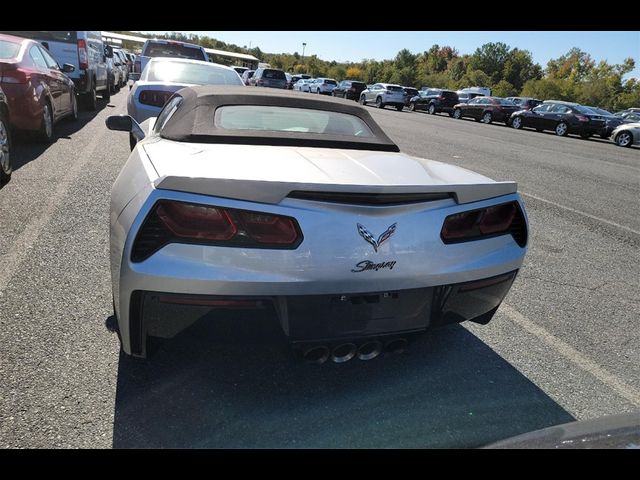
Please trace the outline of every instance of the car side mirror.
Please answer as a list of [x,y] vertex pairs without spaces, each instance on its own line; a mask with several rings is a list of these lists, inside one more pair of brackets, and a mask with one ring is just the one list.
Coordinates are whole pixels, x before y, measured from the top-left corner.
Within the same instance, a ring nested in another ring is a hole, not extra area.
[[66,62],[63,66],[62,71],[65,73],[70,73],[74,71],[75,71],[75,66],[71,64],[67,63]]
[[108,129],[118,131],[123,131],[131,133],[136,140],[136,141],[140,141],[145,138],[144,132],[136,120],[128,115],[113,115],[108,117],[105,122]]

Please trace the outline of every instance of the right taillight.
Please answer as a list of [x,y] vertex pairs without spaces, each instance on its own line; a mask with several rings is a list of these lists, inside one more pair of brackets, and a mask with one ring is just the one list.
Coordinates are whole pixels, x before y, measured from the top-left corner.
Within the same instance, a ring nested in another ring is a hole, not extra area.
[[296,249],[302,240],[302,234],[295,219],[290,217],[266,213],[167,200],[160,200],[154,206],[144,221],[136,237],[131,256],[133,262],[143,261],[168,243],[186,243],[234,247],[285,249]]
[[163,107],[165,104],[173,94],[175,92],[171,92],[156,90],[142,90],[139,95],[138,99],[141,104],[149,105],[157,107]]
[[445,244],[474,240],[502,234],[511,234],[520,247],[524,247],[527,242],[527,232],[525,219],[518,203],[514,201],[481,209],[458,213],[446,217],[441,232],[441,238]]
[[88,55],[87,50],[86,43],[84,39],[78,39],[77,42],[78,52],[79,66],[80,70],[84,70],[88,69]]

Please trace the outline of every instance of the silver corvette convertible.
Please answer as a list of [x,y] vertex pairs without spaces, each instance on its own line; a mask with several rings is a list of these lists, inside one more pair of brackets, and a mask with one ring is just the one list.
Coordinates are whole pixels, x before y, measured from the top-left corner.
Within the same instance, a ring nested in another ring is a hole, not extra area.
[[185,327],[184,310],[271,309],[291,344],[308,360],[342,362],[355,357],[369,360],[385,349],[400,350],[408,337],[434,326],[469,320],[484,324],[490,320],[510,288],[523,261],[527,248],[528,222],[515,182],[497,182],[465,169],[403,154],[363,107],[341,99],[305,97],[286,91],[218,86],[187,87],[175,93],[157,117],[140,126],[128,115],[108,117],[108,128],[132,133],[138,141],[112,189],[110,216],[110,248],[114,306],[124,353],[145,358],[148,335],[171,337]]

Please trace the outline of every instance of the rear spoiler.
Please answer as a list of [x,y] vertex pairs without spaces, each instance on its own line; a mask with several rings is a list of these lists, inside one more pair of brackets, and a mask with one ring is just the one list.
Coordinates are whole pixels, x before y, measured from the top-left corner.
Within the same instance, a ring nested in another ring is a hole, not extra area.
[[196,178],[173,176],[164,176],[153,181],[156,189],[179,191],[270,204],[278,204],[293,192],[325,192],[348,193],[387,194],[403,194],[436,193],[450,194],[458,204],[464,204],[511,194],[517,192],[517,183],[508,181],[477,184],[437,185],[360,185],[262,181],[256,180]]

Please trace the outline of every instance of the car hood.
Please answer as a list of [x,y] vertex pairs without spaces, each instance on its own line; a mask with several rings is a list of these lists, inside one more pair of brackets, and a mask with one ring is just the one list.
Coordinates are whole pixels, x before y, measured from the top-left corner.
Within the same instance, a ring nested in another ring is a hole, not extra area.
[[514,182],[497,182],[474,172],[452,165],[410,156],[402,153],[305,147],[243,146],[223,144],[188,144],[161,139],[154,137],[141,144],[156,170],[158,178],[154,181],[156,188],[186,191],[236,198],[277,204],[293,190],[346,192],[397,193],[443,192],[452,193],[460,204],[512,193],[518,188]]

